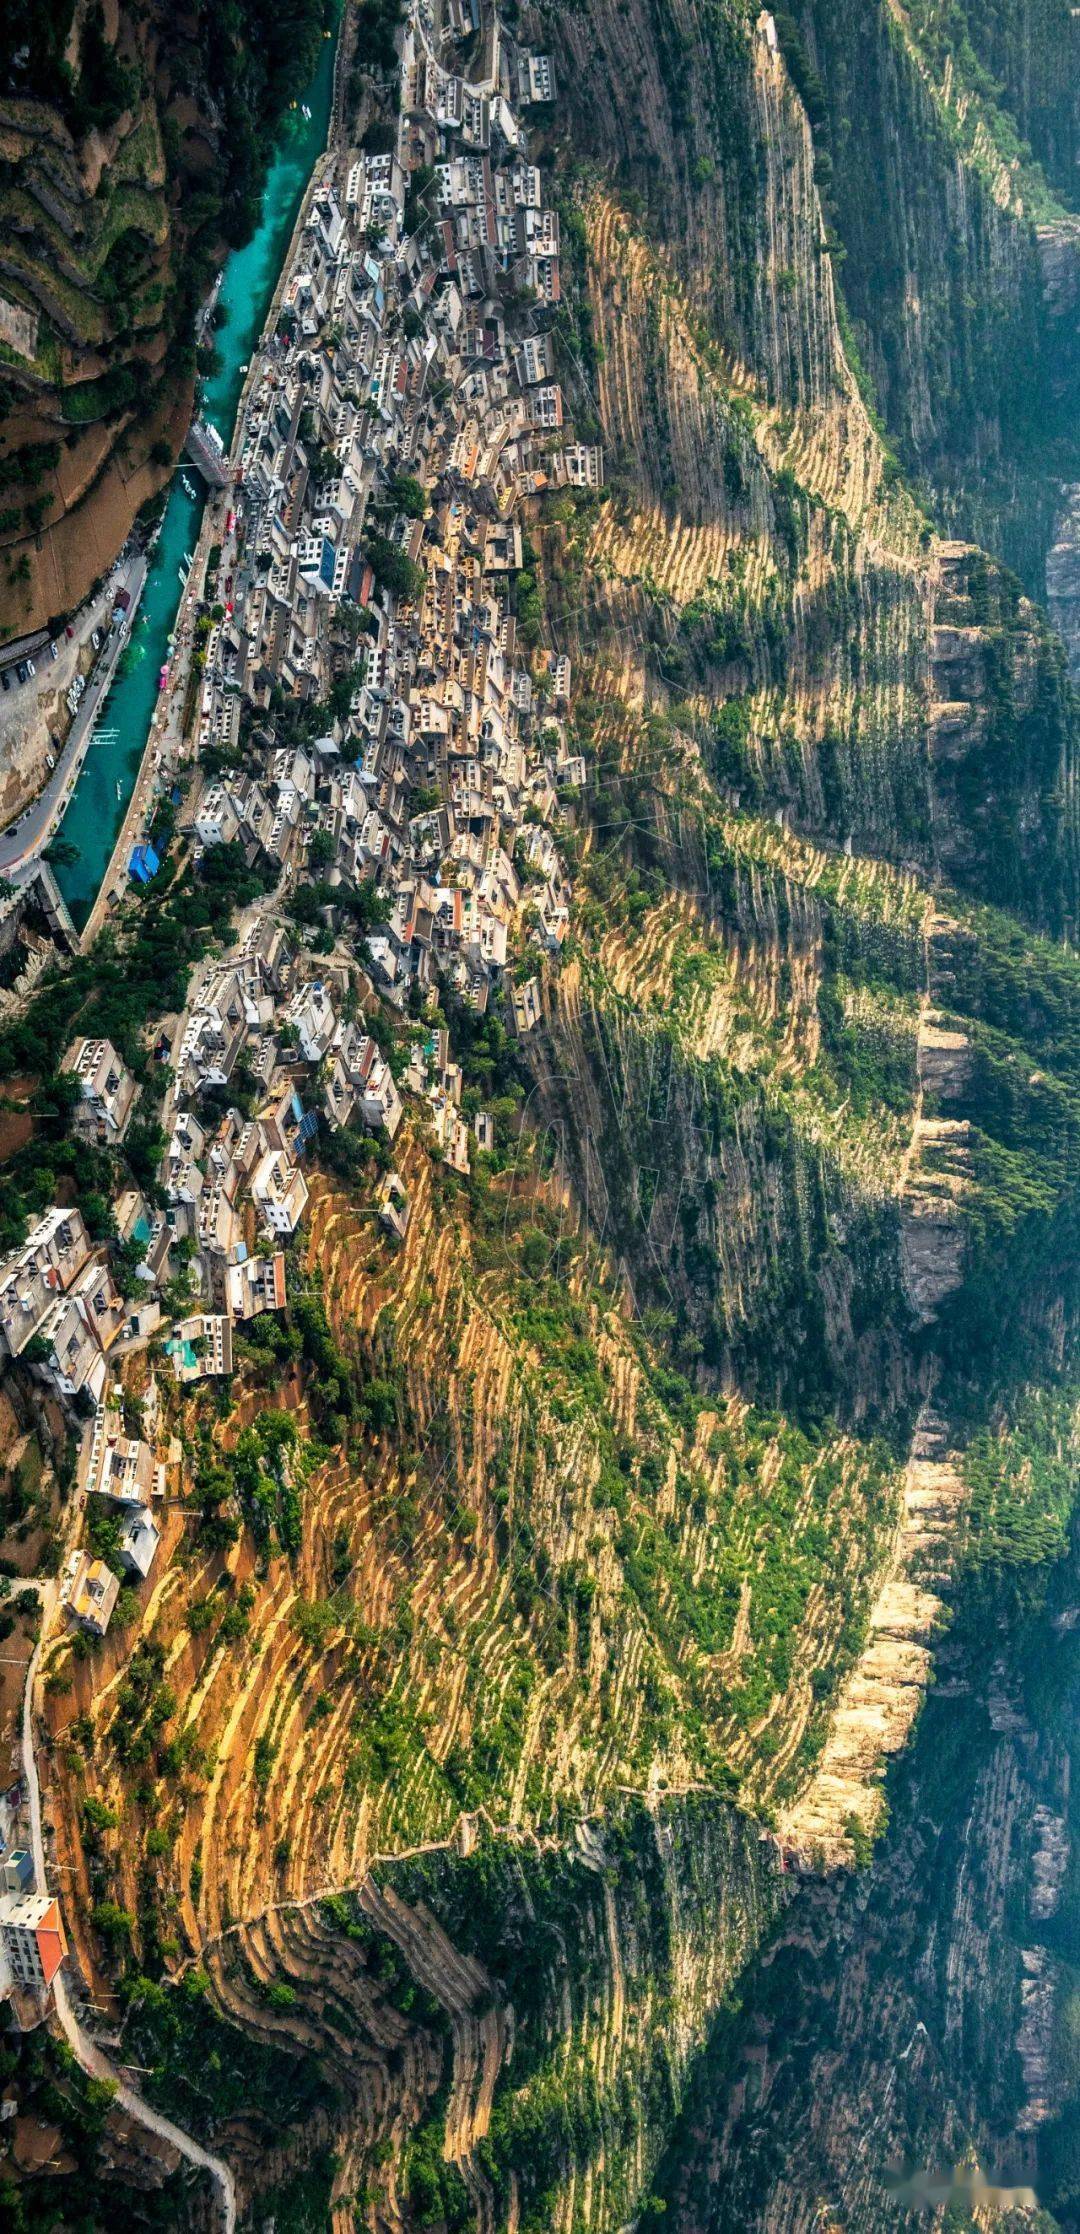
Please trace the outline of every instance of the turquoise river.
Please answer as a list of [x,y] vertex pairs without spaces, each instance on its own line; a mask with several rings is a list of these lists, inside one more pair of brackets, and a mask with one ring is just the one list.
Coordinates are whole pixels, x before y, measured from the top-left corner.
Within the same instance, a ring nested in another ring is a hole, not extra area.
[[[85,922],[105,874],[139,768],[156,703],[160,670],[165,660],[181,597],[181,569],[195,547],[205,500],[201,482],[193,466],[174,475],[130,647],[97,719],[96,731],[59,832],[77,850],[75,859],[57,868],[57,880],[77,925]],[[308,179],[326,140],[332,99],[334,42],[326,39],[317,73],[301,104],[288,115],[266,180],[259,226],[248,244],[228,257],[220,294],[226,320],[215,336],[220,368],[203,385],[201,409],[229,447],[248,361],[262,331]]]

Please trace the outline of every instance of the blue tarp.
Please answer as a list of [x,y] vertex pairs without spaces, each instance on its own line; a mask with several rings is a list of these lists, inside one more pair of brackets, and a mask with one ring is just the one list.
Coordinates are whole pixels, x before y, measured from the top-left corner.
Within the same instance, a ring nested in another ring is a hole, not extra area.
[[160,860],[151,842],[147,840],[137,845],[132,852],[129,867],[129,873],[132,878],[141,883],[146,883],[156,874],[160,866]]

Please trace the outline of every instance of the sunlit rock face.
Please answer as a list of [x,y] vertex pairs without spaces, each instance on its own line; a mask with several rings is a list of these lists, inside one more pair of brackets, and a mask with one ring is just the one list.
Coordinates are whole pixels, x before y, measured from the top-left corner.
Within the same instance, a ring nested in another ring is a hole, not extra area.
[[1055,539],[1047,558],[1046,574],[1048,606],[1053,623],[1066,646],[1073,678],[1080,683],[1080,485],[1075,485],[1064,492],[1064,505],[1057,522]]

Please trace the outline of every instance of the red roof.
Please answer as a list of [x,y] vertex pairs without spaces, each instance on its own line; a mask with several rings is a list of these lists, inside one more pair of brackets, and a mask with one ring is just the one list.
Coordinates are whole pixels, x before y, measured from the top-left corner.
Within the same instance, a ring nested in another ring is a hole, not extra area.
[[50,1984],[67,1951],[67,1945],[57,1900],[53,1899],[35,1929],[38,1950],[46,1985]]

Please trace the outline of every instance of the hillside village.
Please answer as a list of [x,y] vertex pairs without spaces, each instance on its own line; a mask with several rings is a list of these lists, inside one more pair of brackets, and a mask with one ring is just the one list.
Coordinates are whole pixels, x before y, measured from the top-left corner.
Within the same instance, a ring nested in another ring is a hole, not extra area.
[[[536,967],[567,935],[569,886],[558,830],[585,770],[567,742],[570,663],[523,640],[514,591],[528,552],[522,514],[546,490],[596,491],[604,478],[600,447],[575,439],[556,374],[552,325],[561,299],[559,222],[528,153],[527,116],[557,97],[551,59],[522,50],[492,12],[455,4],[450,30],[472,55],[460,73],[435,60],[421,9],[404,27],[399,120],[368,132],[368,147],[330,150],[317,171],[272,333],[255,364],[207,579],[194,784],[173,799],[178,840],[198,871],[232,858],[256,896],[242,909],[231,948],[198,966],[184,1011],[153,1049],[166,1085],[160,1121],[167,1144],[152,1188],[122,1184],[111,1206],[120,1252],[94,1240],[79,1208],[53,1205],[0,1267],[0,1352],[26,1366],[79,1435],[78,1512],[106,1504],[120,1519],[118,1560],[69,1541],[58,1589],[68,1624],[100,1638],[109,1628],[124,1574],[137,1584],[153,1570],[169,1468],[181,1458],[160,1389],[230,1375],[235,1330],[287,1303],[286,1251],[309,1199],[304,1163],[319,1132],[356,1127],[384,1142],[375,1211],[388,1234],[405,1236],[410,1199],[390,1153],[410,1098],[445,1164],[460,1175],[493,1138],[490,1115],[461,1116],[461,1080],[440,1021],[421,1029],[442,984],[478,1016],[500,1001],[520,1033],[540,1017]],[[0,1906],[1,1985],[40,2002],[59,1961],[63,1927],[24,1847],[18,1785],[0,1823],[12,1860]],[[120,1149],[139,1106],[138,1082],[110,1040],[79,1037],[66,1050],[77,1134],[99,1149]],[[377,999],[420,1025],[397,1080],[357,1001],[357,963]],[[136,1433],[127,1433],[118,1362],[153,1342],[156,1354]],[[150,834],[131,857],[132,883],[151,883],[161,859]]]
[[[165,188],[210,115],[256,200],[248,124],[262,77],[293,103],[248,249],[221,259],[254,210],[212,236],[176,327],[192,368],[160,470],[186,457],[55,664],[82,744],[114,666],[113,727],[55,844],[39,797],[0,853],[0,1357],[0,2223],[143,2234],[149,2225],[304,2234],[572,2234],[819,2225],[890,2234],[900,2166],[944,2165],[948,2222],[999,2179],[1065,2234],[1079,2196],[1077,1652],[1080,699],[1041,601],[1054,476],[1080,483],[1075,123],[1060,92],[1064,27],[1011,0],[988,10],[603,6],[523,13],[502,0],[255,0],[172,16],[162,0],[86,0],[71,20],[127,76],[160,39]],[[32,2],[49,51],[6,87],[35,142],[27,225],[49,208],[74,82],[55,16]],[[128,195],[90,197],[106,237]]]

